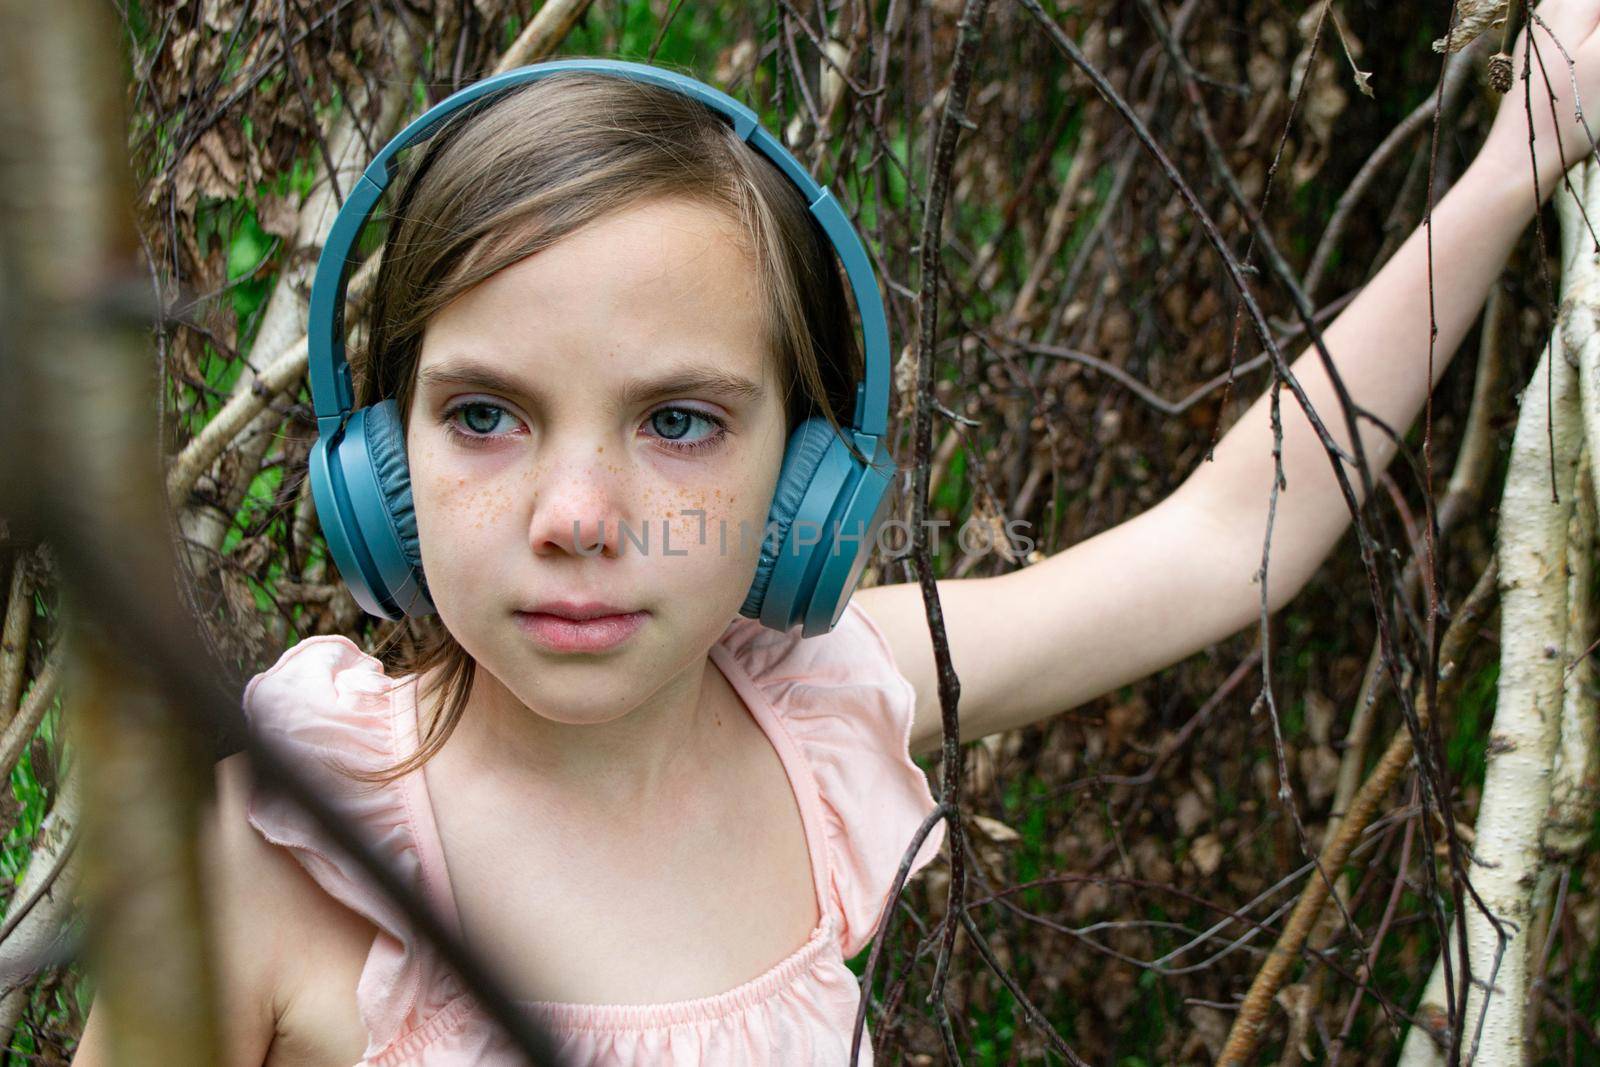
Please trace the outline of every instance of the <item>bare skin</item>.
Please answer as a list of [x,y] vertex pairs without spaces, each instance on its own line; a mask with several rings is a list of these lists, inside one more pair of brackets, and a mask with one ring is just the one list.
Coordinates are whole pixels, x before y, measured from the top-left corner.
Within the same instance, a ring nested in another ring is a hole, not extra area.
[[[716,995],[758,976],[805,945],[822,918],[797,800],[776,750],[708,654],[747,592],[785,441],[784,410],[753,288],[755,266],[730,219],[698,202],[657,199],[608,216],[480,284],[436,315],[425,334],[407,444],[425,566],[441,618],[480,666],[465,716],[424,772],[466,941],[502,972],[512,999],[589,1003],[648,1003]],[[215,925],[222,971],[229,975],[230,1063],[342,1065],[359,1060],[367,1038],[352,995],[376,930],[323,893],[290,856],[245,825],[242,755],[221,762],[210,861],[223,886]],[[513,613],[552,598],[599,599],[648,614],[647,624],[619,649],[593,655],[551,651],[529,640]],[[713,391],[648,396],[628,391],[635,381],[706,368],[757,385],[754,396]],[[449,378],[477,361],[520,383],[503,391]],[[77,1062],[93,1064],[102,1035],[91,1017]],[[647,553],[621,543],[621,523],[657,538]],[[737,539],[741,524],[755,532],[747,546]],[[423,701],[423,731],[436,709]]]
[[[1263,394],[1220,441],[1212,462],[1202,463],[1176,491],[1148,510],[1031,566],[999,576],[937,582],[953,665],[961,683],[959,714],[962,741],[1023,726],[1071,708],[1186,658],[1256,622],[1261,610],[1260,570],[1274,466],[1269,396]],[[1567,165],[1592,154],[1587,134],[1575,117],[1572,81],[1545,28],[1536,33],[1558,100],[1549,105],[1535,61],[1533,118],[1538,172],[1537,195],[1521,81],[1502,102],[1484,146],[1460,179],[1434,207],[1432,221],[1433,294],[1438,331],[1430,376],[1428,235],[1419,227],[1323,334],[1341,379],[1356,403],[1402,433],[1410,426],[1464,338],[1516,240],[1532,221],[1535,201],[1552,195]],[[1323,446],[1290,390],[1281,393],[1283,489],[1278,498],[1267,583],[1268,610],[1277,611],[1305,585],[1350,526],[1350,514]],[[909,583],[858,590],[853,598],[878,622],[918,697],[910,750],[920,755],[938,749],[943,739],[934,654],[919,587]],[[1600,108],[1600,1],[1548,0],[1535,9],[1573,59],[1589,122]],[[1332,437],[1346,453],[1353,449],[1333,388],[1316,351],[1303,352],[1290,366]],[[1363,420],[1359,432],[1374,482],[1396,454],[1393,442],[1378,428]],[[1362,482],[1352,465],[1344,468],[1359,500]],[[1520,79],[1523,47],[1512,49]]]
[[[494,442],[470,453],[441,432],[446,389],[419,389],[408,437],[426,570],[444,621],[484,668],[461,726],[426,771],[468,942],[495,953],[518,999],[637,1003],[718,993],[756,976],[804,943],[818,916],[798,809],[775,753],[705,653],[737,609],[751,571],[694,546],[689,507],[760,529],[782,455],[781,409],[750,309],[750,264],[720,218],[697,205],[667,200],[603,220],[488,280],[435,318],[424,345],[424,374],[468,354],[533,384],[538,395],[486,395],[508,418]],[[1265,397],[1224,436],[1214,456],[1163,502],[1114,528],[1013,575],[938,582],[961,692],[960,725],[966,741],[1052,716],[1177,661],[1252,623],[1260,608],[1258,569],[1273,465]],[[1438,334],[1430,379],[1425,239],[1417,232],[1324,333],[1337,368],[1357,402],[1397,429],[1408,426],[1459,344],[1535,204],[1554,191],[1563,167],[1588,152],[1566,76],[1555,76],[1556,106],[1533,108],[1538,159],[1530,163],[1521,92],[1509,94],[1478,157],[1434,211],[1433,254]],[[206,838],[231,1047],[228,1064],[354,1064],[366,1042],[351,994],[374,931],[319,891],[294,861],[243,824],[243,772],[234,756],[219,765],[219,798]],[[1284,489],[1278,504],[1268,605],[1276,611],[1308,580],[1350,524],[1325,453],[1292,396],[1282,398]],[[695,457],[671,456],[647,424],[659,406],[623,399],[631,373],[706,362],[766,385],[759,398],[671,397],[726,419],[732,436]],[[531,599],[562,594],[617,599],[651,614],[645,629],[609,657],[565,656],[531,648],[511,614]],[[932,646],[915,584],[856,591],[917,693],[911,751],[932,752],[942,736]],[[1600,0],[1547,0],[1536,9],[1577,63],[1576,79],[1591,113],[1600,99]],[[683,558],[616,554],[610,540],[618,519],[671,523]],[[1292,366],[1340,446],[1351,444],[1316,355],[1304,354]],[[106,1063],[105,1040],[92,1013],[75,1064]],[[1378,429],[1361,427],[1374,476],[1394,454]]]
[[798,805],[776,752],[717,667],[708,665],[707,706],[715,723],[699,769],[680,782],[660,806],[601,814],[574,809],[560,794],[531,791],[476,774],[472,766],[439,756],[425,770],[466,939],[502,969],[512,999],[589,1003],[648,1003],[713,996],[757,976],[804,944],[820,920]]
[[[512,999],[589,1003],[651,1003],[716,995],[756,977],[804,945],[821,919],[798,804],[776,752],[718,668],[707,663],[706,704],[712,732],[698,778],[675,783],[672,802],[618,818],[566,818],[574,808],[556,793],[530,794],[448,759],[449,745],[424,769],[467,942],[497,969]],[[220,879],[213,920],[230,1029],[228,1066],[347,1067],[360,1059],[368,1039],[353,994],[377,930],[328,896],[287,852],[266,842],[243,820],[248,768],[241,753],[218,763],[219,803],[207,825],[212,877]],[[77,1062],[90,1062],[101,1038],[91,1017]],[[731,794],[742,798],[734,807],[715,801]]]

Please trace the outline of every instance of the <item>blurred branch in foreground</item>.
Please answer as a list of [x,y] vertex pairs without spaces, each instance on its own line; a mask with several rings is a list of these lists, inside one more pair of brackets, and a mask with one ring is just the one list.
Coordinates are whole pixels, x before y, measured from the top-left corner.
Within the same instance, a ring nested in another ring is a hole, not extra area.
[[68,705],[79,757],[90,760],[94,773],[85,776],[85,885],[90,917],[90,952],[103,987],[118,1062],[204,1065],[219,1061],[195,842],[206,759],[177,724],[146,670],[117,632],[136,620],[107,611],[83,557],[114,565],[164,623],[177,619],[149,422],[150,383],[137,311],[142,275],[127,194],[130,187],[122,144],[121,58],[112,19],[86,0],[41,6],[8,0],[3,9],[5,128],[3,247],[6,303],[4,457],[7,514],[21,519],[23,536],[60,545],[64,558],[65,598],[75,625],[66,637]]
[[[112,14],[84,0],[44,6],[9,0],[0,9],[0,69],[7,106],[0,116],[7,152],[0,167],[0,268],[5,329],[0,342],[0,510],[18,526],[7,538],[51,546],[60,554],[67,612],[77,623],[67,641],[68,708],[75,752],[92,770],[76,779],[85,788],[84,854],[90,957],[103,994],[113,1062],[179,1067],[221,1062],[212,971],[197,853],[200,809],[210,792],[210,729],[219,723],[242,735],[239,710],[180,602],[152,429],[147,330],[155,316],[132,222],[120,75],[124,68]],[[538,1063],[557,1063],[548,1039],[489,983],[481,966],[445,934],[433,914],[271,749],[252,736],[247,742],[256,773],[305,806],[442,951],[483,1005]],[[19,956],[20,935],[0,940],[7,983],[20,982],[52,960]],[[20,732],[52,696],[54,669],[40,676],[14,726]],[[69,787],[57,798],[57,829],[69,837],[74,792]],[[32,929],[13,913],[4,924],[12,936]]]

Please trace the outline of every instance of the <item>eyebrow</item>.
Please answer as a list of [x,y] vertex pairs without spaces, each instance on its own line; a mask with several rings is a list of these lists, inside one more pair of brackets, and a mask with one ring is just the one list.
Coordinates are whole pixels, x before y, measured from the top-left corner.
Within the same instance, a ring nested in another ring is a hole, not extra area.
[[[767,393],[764,386],[741,375],[711,366],[696,366],[673,371],[656,378],[635,377],[624,381],[618,396],[625,407],[669,396],[688,394],[709,394],[739,403],[757,404]],[[419,373],[419,382],[426,384],[469,386],[512,396],[540,397],[540,391],[530,384],[511,377],[495,367],[472,361],[459,360],[439,364]]]

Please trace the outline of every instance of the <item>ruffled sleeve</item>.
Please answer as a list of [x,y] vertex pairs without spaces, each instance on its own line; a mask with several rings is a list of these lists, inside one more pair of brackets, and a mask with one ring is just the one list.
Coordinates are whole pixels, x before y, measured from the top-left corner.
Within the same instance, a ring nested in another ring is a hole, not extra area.
[[[800,752],[815,781],[828,861],[828,903],[838,921],[843,955],[849,960],[871,941],[904,854],[922,821],[937,806],[925,775],[908,753],[916,690],[896,667],[888,642],[867,613],[851,601],[831,632],[811,638],[782,633],[741,618],[722,641],[750,678]],[[937,857],[946,833],[942,819],[927,835],[911,864],[911,876]]]
[[[249,725],[284,754],[343,813],[349,816],[360,834],[410,885],[422,889],[438,908],[439,888],[418,845],[412,811],[417,799],[418,771],[378,787],[352,779],[340,767],[372,771],[392,766],[402,758],[414,733],[396,712],[413,705],[396,697],[397,686],[377,661],[344,636],[326,635],[304,639],[284,653],[274,666],[252,678],[244,691],[244,708]],[[370,1038],[364,1061],[422,1025],[454,996],[454,981],[367,874],[328,840],[321,827],[292,801],[257,788],[247,802],[247,821],[270,842],[285,847],[325,892],[375,925],[378,930],[354,993]]]

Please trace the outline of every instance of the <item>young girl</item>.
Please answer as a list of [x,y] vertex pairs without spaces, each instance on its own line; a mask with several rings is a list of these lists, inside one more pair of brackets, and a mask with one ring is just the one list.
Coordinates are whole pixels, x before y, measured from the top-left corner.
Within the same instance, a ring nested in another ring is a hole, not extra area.
[[[915,584],[859,589],[830,633],[807,639],[738,615],[756,560],[739,531],[763,529],[789,428],[811,412],[847,412],[860,363],[840,282],[792,187],[706,109],[672,92],[603,77],[561,77],[522,88],[475,114],[402,183],[375,295],[363,403],[394,396],[402,412],[421,557],[438,618],[437,639],[392,674],[342,635],[306,638],[247,686],[249,720],[293,753],[559,1041],[570,1064],[845,1064],[860,993],[846,962],[869,943],[903,852],[935,800],[911,755],[934,751],[942,739],[932,644]],[[1176,493],[1132,520],[1013,574],[939,583],[966,740],[1039,721],[1177,661],[1253,623],[1273,461],[1267,398],[1260,399]],[[517,1062],[494,1025],[357,869],[294,806],[253,790],[242,755],[219,763],[220,800],[206,836],[231,1064],[416,1065]],[[1538,30],[1558,102],[1548,109],[1535,72],[1533,156],[1520,82],[1503,104],[1481,153],[1432,212],[1437,381],[1515,240],[1569,163],[1590,152],[1563,59]],[[1324,333],[1354,401],[1393,428],[1408,426],[1429,390],[1428,250],[1417,232]],[[1290,397],[1282,404],[1284,488],[1277,503],[1268,598],[1273,611],[1293,597],[1349,524],[1325,451]],[[1581,99],[1600,109],[1600,0],[1548,0],[1536,10],[1574,60]],[[1350,441],[1315,352],[1292,368],[1342,448]],[[1363,444],[1375,475],[1394,455],[1390,439],[1364,422]],[[77,1064],[105,1062],[92,1016]],[[914,872],[939,852],[942,826],[917,851]]]

